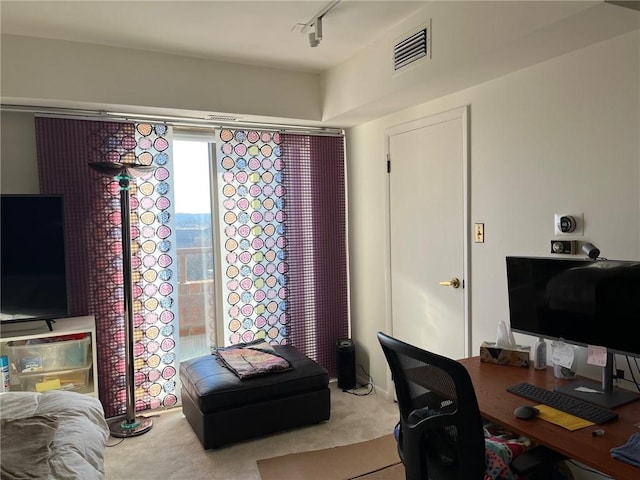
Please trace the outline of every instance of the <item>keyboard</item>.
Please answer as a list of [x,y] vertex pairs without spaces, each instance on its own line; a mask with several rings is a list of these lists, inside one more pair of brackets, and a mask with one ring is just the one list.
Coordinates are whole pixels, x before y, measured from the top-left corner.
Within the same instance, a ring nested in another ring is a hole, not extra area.
[[597,424],[601,424],[618,418],[618,414],[614,411],[555,391],[549,390],[527,383],[521,383],[507,387],[507,391],[536,402]]

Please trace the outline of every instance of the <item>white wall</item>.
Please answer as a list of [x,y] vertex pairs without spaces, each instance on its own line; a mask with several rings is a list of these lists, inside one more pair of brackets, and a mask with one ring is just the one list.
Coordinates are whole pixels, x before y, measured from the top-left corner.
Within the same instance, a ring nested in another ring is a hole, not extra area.
[[[323,77],[323,120],[352,126],[413,106],[418,98],[423,103],[482,83],[506,74],[555,57],[638,29],[640,20],[636,12],[599,1],[557,1],[551,2],[529,1],[440,1],[425,3],[425,7],[387,32],[383,32],[374,43],[347,61],[325,73]],[[431,59],[420,61],[394,74],[392,66],[392,51],[394,43],[425,26],[431,30]]]
[[307,121],[321,121],[320,81],[317,75],[278,69],[211,61],[144,51],[64,41],[9,35],[2,35],[1,48],[1,76],[2,102],[6,104],[48,105],[78,108],[97,108],[107,105],[111,111],[117,111],[153,113],[149,109],[159,109],[165,113],[170,109],[239,115],[295,118]]
[[[321,75],[114,47],[3,34],[0,45],[2,103],[83,108],[133,113],[204,116],[213,113],[237,116],[248,122],[265,122],[339,127],[353,126],[478,84],[522,68],[639,28],[640,17],[635,11],[594,0],[545,2],[529,1],[485,1],[425,2],[424,8],[388,31],[380,32],[379,38],[356,55]],[[419,62],[397,74],[392,73],[392,49],[394,43],[427,23],[432,29],[432,58],[426,62]]]
[[[508,319],[504,257],[510,254],[547,256],[553,233],[553,213],[562,212],[585,213],[584,241],[593,241],[608,258],[640,259],[640,36],[638,31],[543,63],[446,97],[349,129],[347,133],[352,329],[358,361],[371,375],[379,393],[390,394],[389,374],[375,335],[378,330],[384,330],[388,322],[389,300],[387,182],[384,136],[386,128],[467,104],[471,106],[470,188],[471,198],[470,223],[484,222],[486,244],[471,244],[472,348],[476,353],[482,341],[495,339],[498,321]],[[579,349],[579,372],[599,379],[599,370],[585,367],[585,349]],[[600,479],[604,477],[570,464],[576,480]],[[517,334],[519,343],[531,345],[536,339]]]
[[0,114],[1,135],[0,144],[0,193],[39,193],[35,137],[35,126],[32,114],[24,113],[2,112]]
[[[470,223],[485,223],[485,244],[471,244],[472,348],[476,353],[482,341],[495,339],[498,321],[508,321],[508,312],[504,256],[509,255],[549,256],[549,243],[553,237],[553,215],[557,212],[584,213],[585,224],[583,240],[595,243],[607,258],[640,259],[640,194],[639,35],[636,31],[459,92],[347,130],[352,327],[359,363],[369,361],[366,366],[381,392],[389,390],[386,364],[375,336],[376,331],[386,329],[389,306],[387,225],[381,212],[387,212],[384,130],[392,126],[468,104],[471,112],[470,196],[471,200]],[[521,343],[533,344],[534,338],[519,335]]]

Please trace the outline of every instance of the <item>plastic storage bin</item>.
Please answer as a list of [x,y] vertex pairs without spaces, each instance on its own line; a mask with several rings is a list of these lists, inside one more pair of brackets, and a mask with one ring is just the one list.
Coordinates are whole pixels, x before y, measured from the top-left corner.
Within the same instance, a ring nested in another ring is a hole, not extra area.
[[57,389],[68,390],[79,392],[84,391],[89,385],[90,376],[92,368],[91,363],[85,367],[71,370],[67,370],[45,373],[47,372],[34,372],[18,374],[20,389],[24,391],[36,391],[40,392]]
[[90,335],[81,339],[52,341],[46,343],[28,344],[24,342],[9,342],[7,346],[7,352],[11,366],[18,373],[43,372],[59,370],[66,370],[74,368],[85,367],[90,364]]

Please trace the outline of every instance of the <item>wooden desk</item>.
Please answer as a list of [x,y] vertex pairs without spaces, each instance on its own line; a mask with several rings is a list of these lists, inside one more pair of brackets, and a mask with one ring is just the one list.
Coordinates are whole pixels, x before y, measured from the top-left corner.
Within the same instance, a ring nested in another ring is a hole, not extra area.
[[[527,420],[518,419],[512,414],[515,408],[522,405],[532,405],[536,403],[506,391],[507,387],[517,383],[526,382],[552,390],[555,386],[568,382],[555,377],[551,368],[544,371],[538,371],[532,368],[526,368],[496,365],[480,362],[479,356],[460,360],[467,369],[472,380],[481,412],[484,417],[524,435],[554,450],[619,480],[640,480],[640,469],[611,457],[610,449],[625,444],[633,433],[640,433],[640,400],[615,409],[619,416],[617,420],[600,425],[596,425],[573,431],[568,430],[538,418]],[[592,437],[592,431],[599,428],[605,430],[605,435],[598,437]]]

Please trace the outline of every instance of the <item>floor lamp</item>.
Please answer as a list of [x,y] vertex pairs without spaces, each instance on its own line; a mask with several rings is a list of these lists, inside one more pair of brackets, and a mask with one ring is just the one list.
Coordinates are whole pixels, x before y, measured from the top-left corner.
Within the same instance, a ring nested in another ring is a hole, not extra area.
[[111,176],[119,181],[120,191],[121,224],[122,240],[123,270],[124,305],[125,337],[126,418],[121,422],[115,422],[110,424],[111,435],[118,438],[137,436],[145,433],[151,429],[153,424],[151,419],[136,415],[135,402],[135,380],[134,357],[132,269],[131,254],[130,198],[130,181],[143,174],[155,170],[155,166],[126,162],[90,162],[90,167],[101,174]]

